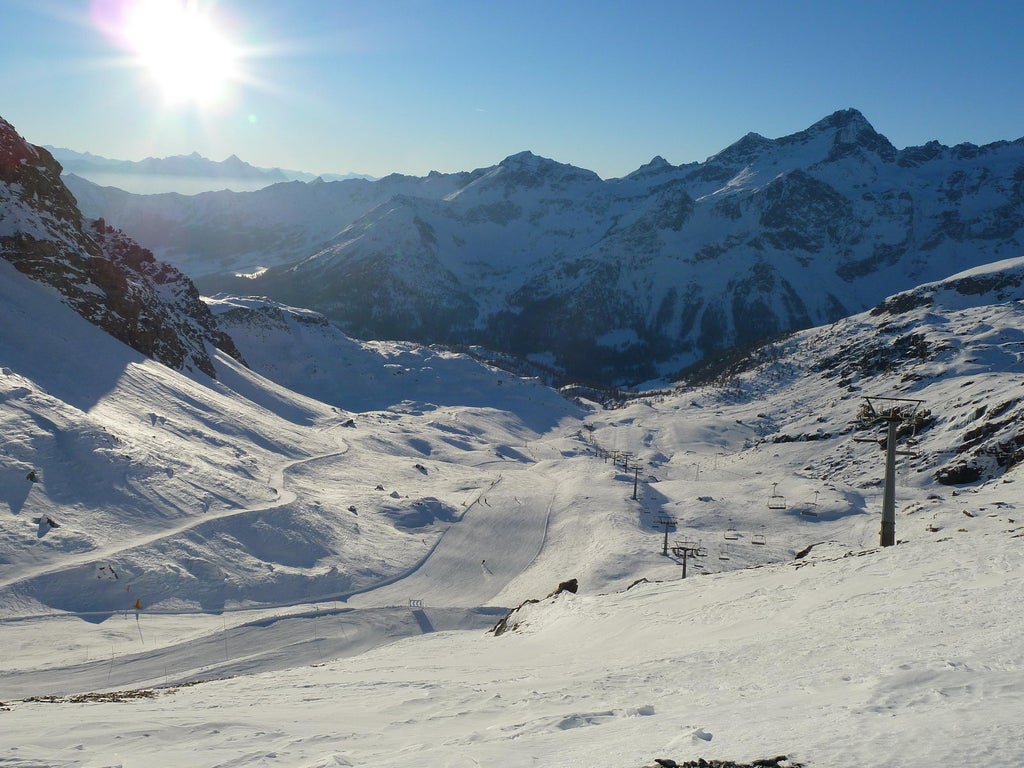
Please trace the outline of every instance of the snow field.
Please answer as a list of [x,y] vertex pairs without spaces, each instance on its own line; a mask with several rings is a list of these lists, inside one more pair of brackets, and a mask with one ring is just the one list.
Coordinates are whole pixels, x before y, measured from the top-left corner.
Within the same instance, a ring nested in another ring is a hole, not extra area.
[[[820,766],[1022,765],[1021,538],[1017,465],[956,488],[936,483],[935,471],[956,458],[969,434],[1010,435],[1020,386],[1016,305],[948,309],[932,306],[900,320],[934,343],[963,336],[951,351],[876,372],[814,370],[821,360],[868,359],[893,319],[862,316],[785,341],[785,354],[716,386],[656,396],[613,410],[567,404],[547,389],[458,356],[400,345],[346,343],[332,356],[330,335],[315,339],[308,350],[351,374],[310,380],[301,395],[219,357],[220,382],[192,380],[117,351],[84,365],[96,329],[58,313],[55,333],[31,347],[1,339],[4,443],[0,552],[0,702],[0,757],[11,766],[204,765],[642,766],[657,757],[749,760],[779,754]],[[908,439],[915,452],[898,462],[897,548],[877,549],[883,453],[855,439],[878,434],[853,427],[864,393],[921,398],[937,417]],[[679,560],[661,555],[665,513],[679,520],[668,543],[694,538],[706,552],[683,582]],[[154,695],[125,701],[51,703],[30,697],[146,688]],[[31,315],[48,298],[14,280],[3,283],[5,305]],[[514,630],[495,638],[486,632],[507,610],[531,598]],[[634,475],[597,452],[630,451],[639,466],[637,500],[632,498]],[[49,364],[59,354],[80,355],[78,382]],[[544,597],[569,577],[579,579],[580,593]],[[62,526],[41,532],[32,517],[54,515]],[[104,432],[120,440],[116,455],[96,446]],[[365,408],[344,410],[348,385]],[[26,469],[38,468],[43,482],[27,485]],[[78,488],[91,504],[67,505]]]

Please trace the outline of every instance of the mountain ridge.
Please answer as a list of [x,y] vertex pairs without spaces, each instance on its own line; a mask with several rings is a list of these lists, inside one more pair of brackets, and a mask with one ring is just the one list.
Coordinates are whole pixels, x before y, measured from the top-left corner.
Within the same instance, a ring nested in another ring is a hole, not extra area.
[[356,179],[373,180],[370,175],[354,173],[339,174],[333,173],[314,173],[277,167],[268,168],[256,166],[240,159],[237,154],[232,153],[222,161],[215,161],[202,155],[197,150],[190,153],[162,157],[148,156],[140,160],[126,160],[110,158],[88,152],[79,152],[68,148],[43,145],[60,163],[65,173],[74,174],[87,179],[107,180],[112,176],[131,177],[164,176],[218,180],[246,180],[270,185],[290,181],[312,182],[318,179],[329,181]]
[[[826,322],[869,308],[890,293],[978,264],[1024,253],[1024,141],[897,150],[855,108],[837,111],[800,132],[772,140],[750,133],[703,163],[675,166],[656,160],[614,181],[526,151],[510,155],[497,165],[468,172],[285,188],[279,185],[247,196],[217,193],[203,197],[204,212],[191,212],[188,201],[114,196],[80,184],[72,187],[90,213],[104,212],[161,256],[191,273],[204,292],[256,293],[324,312],[351,335],[483,346],[552,363],[571,376],[621,385],[669,375],[702,357],[770,335]],[[196,234],[214,219],[220,228],[214,238]]]

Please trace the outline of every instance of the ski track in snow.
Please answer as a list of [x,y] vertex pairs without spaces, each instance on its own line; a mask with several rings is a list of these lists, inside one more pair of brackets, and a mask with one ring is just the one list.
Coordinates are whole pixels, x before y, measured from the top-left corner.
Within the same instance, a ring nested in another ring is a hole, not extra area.
[[90,564],[103,562],[122,552],[142,548],[157,542],[174,537],[212,521],[247,515],[252,513],[282,508],[295,501],[296,495],[285,488],[284,476],[287,471],[306,463],[342,455],[349,449],[342,442],[338,450],[284,462],[271,472],[268,485],[277,495],[277,500],[268,503],[251,505],[240,509],[230,509],[189,518],[178,524],[150,534],[137,536],[126,543],[115,546],[109,546],[65,558],[59,568],[48,565],[31,567],[15,575],[0,579],[0,590],[45,574],[53,574]]

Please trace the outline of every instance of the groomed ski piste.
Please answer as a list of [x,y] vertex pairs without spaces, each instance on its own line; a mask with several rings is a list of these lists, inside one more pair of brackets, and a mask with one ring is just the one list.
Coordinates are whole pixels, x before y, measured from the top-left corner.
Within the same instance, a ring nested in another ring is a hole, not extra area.
[[[0,416],[3,440],[0,466],[0,766],[597,766],[639,768],[660,759],[750,761],[785,755],[784,766],[1024,766],[1023,523],[1019,466],[1011,462],[1024,389],[1024,309],[1019,291],[935,292],[931,303],[905,302],[898,313],[861,315],[780,341],[748,367],[699,386],[662,391],[615,408],[568,400],[549,388],[453,353],[406,344],[353,342],[303,311],[222,298],[217,313],[246,308],[224,322],[253,370],[218,356],[218,381],[173,372],[126,349],[60,305],[53,293],[0,264]],[[879,548],[884,426],[859,424],[866,396],[919,400],[932,417],[902,437],[897,471],[897,547]],[[986,435],[994,441],[977,480],[946,486],[935,479]],[[694,546],[687,578],[666,544]],[[1020,260],[975,271],[974,277],[1019,274]],[[488,630],[528,599],[501,635]],[[913,336],[915,356],[885,357]],[[578,579],[579,591],[548,596],[568,579]]]

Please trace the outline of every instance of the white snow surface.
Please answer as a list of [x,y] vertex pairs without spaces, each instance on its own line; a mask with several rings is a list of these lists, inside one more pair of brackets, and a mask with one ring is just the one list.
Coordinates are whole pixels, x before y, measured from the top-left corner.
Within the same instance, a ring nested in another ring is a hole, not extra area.
[[[0,639],[0,766],[540,766],[640,768],[659,758],[750,761],[782,754],[807,766],[1024,766],[1023,524],[1019,466],[999,467],[969,485],[943,486],[934,479],[991,409],[1014,415],[1024,390],[1024,304],[975,294],[949,306],[920,306],[896,317],[861,315],[781,341],[756,368],[709,387],[654,393],[617,409],[570,403],[541,385],[442,350],[350,340],[309,313],[254,300],[211,300],[253,370],[217,356],[219,381],[181,375],[131,352],[62,306],[54,295],[0,262]],[[878,548],[883,453],[852,425],[865,395],[922,399],[936,420],[906,440],[897,468],[897,547]],[[839,383],[814,366],[862,343],[914,331],[941,352]],[[693,542],[705,555],[687,562],[662,554],[665,514],[679,521],[667,542]],[[487,632],[509,610],[530,599],[503,635]],[[600,456],[610,451],[631,452],[628,469]],[[573,577],[580,591],[549,596],[558,584]]]

